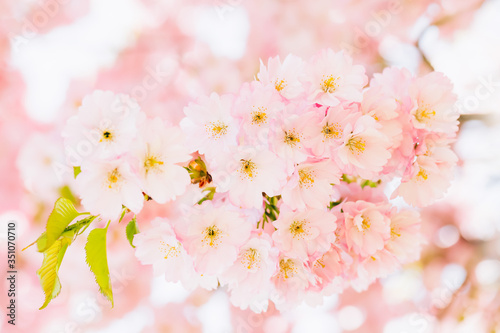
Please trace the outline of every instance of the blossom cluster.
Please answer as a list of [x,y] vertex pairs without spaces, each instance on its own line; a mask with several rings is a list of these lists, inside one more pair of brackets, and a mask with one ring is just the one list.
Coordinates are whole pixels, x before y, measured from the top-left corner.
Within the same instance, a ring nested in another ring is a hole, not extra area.
[[406,69],[388,68],[369,81],[363,66],[353,64],[351,58],[342,52],[323,50],[306,62],[290,54],[282,62],[278,56],[261,65],[256,81],[244,84],[237,94],[203,96],[183,109],[185,116],[179,124],[168,124],[159,118],[149,118],[128,95],[97,91],[84,98],[77,114],[69,119],[63,134],[68,162],[77,169],[76,188],[85,210],[106,219],[117,220],[125,209],[139,215],[149,200],[169,205],[169,216],[155,216],[151,227],[135,235],[136,257],[169,281],[180,282],[187,288],[201,286],[209,290],[226,285],[233,305],[259,312],[265,311],[271,300],[280,311],[305,302],[318,305],[323,297],[350,287],[361,290],[377,279],[418,258],[421,244],[419,213],[413,209],[398,209],[386,194],[399,196],[415,207],[425,206],[442,197],[449,184],[457,158],[449,147],[458,129],[451,83],[443,74],[433,73],[417,78]]

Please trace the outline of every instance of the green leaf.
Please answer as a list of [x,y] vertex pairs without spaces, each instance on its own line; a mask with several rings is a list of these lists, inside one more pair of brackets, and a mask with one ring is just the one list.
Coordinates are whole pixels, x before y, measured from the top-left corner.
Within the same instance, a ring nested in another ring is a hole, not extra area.
[[133,244],[133,240],[134,236],[140,232],[137,226],[136,218],[134,215],[134,218],[127,224],[126,231],[126,235],[129,242],[132,247],[135,248],[135,247]]
[[44,253],[44,259],[41,268],[37,272],[43,290],[45,295],[45,299],[44,303],[40,308],[40,310],[46,307],[50,302],[53,299],[60,293],[61,285],[57,274],[61,263],[67,248],[70,243],[66,238],[55,241]]
[[80,166],[76,166],[73,168],[74,174],[74,178],[76,178],[81,172],[81,168]]
[[107,227],[105,228],[98,228],[94,229],[89,233],[85,247],[86,257],[86,261],[95,278],[97,284],[98,284],[100,291],[111,303],[113,308],[114,304],[107,258],[106,245],[106,237]]
[[[46,241],[44,245],[42,241],[37,241],[38,250],[42,252],[48,249],[61,235],[65,229],[77,216],[82,215],[78,213],[70,200],[65,198],[60,198],[55,202],[54,208],[49,217],[47,222],[46,231]],[[44,236],[42,234],[41,238]]]
[[61,196],[61,197],[69,199],[73,204],[77,203],[77,200],[73,193],[68,185],[64,185],[66,186],[61,187],[59,191]]

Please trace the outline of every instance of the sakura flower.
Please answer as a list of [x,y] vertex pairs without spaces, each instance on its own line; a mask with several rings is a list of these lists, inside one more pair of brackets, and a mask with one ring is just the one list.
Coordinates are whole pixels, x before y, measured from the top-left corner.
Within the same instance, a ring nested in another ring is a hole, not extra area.
[[278,250],[274,247],[270,236],[266,234],[252,236],[240,249],[236,262],[225,272],[220,277],[221,282],[228,285],[228,289],[231,293],[230,299],[232,304],[243,309],[250,307],[253,311],[259,313],[267,310],[269,295],[272,287],[270,280],[276,269],[277,264]]
[[354,251],[362,256],[369,256],[384,248],[385,241],[390,237],[390,220],[386,213],[388,206],[382,204],[378,205],[360,200],[355,202],[344,202],[343,207],[345,221],[346,235],[346,239],[349,249],[353,249]]
[[157,217],[151,223],[153,227],[134,236],[133,243],[136,248],[135,253],[136,257],[140,260],[143,265],[152,265],[156,276],[164,275],[166,280],[170,282],[176,282],[180,281],[187,289],[192,289],[198,284],[196,279],[197,275],[194,269],[192,258],[187,253],[180,241],[177,238],[174,231],[170,225],[170,222],[166,219]]
[[95,158],[104,159],[116,157],[127,151],[129,146],[135,138],[137,131],[137,123],[140,113],[139,105],[128,96],[123,94],[115,94],[109,91],[103,91],[97,90],[84,98],[80,107],[77,115],[70,118],[67,122],[62,134],[65,140],[65,146],[68,163],[74,166],[80,166],[85,161],[91,160]]
[[410,87],[410,95],[414,103],[414,107],[411,111],[413,124],[417,128],[444,133],[451,135],[457,131],[458,121],[458,112],[455,111],[454,106],[456,98],[452,91],[453,87],[450,80],[441,73],[433,72],[421,78],[417,78]]
[[336,106],[343,100],[348,100],[358,102],[362,101],[362,89],[367,84],[368,80],[363,66],[352,64],[352,59],[343,52],[334,53],[330,48],[322,51],[310,61],[306,70],[306,80],[310,85],[308,92],[308,97],[312,102],[329,106]]
[[398,269],[401,265],[393,254],[385,249],[376,252],[360,261],[357,266],[358,270],[358,276],[356,280],[352,281],[353,288],[359,292],[367,289],[370,284],[378,278],[384,277]]
[[41,200],[53,202],[57,199],[62,186],[69,181],[73,175],[73,170],[64,163],[64,151],[62,145],[49,135],[41,133],[36,133],[26,141],[19,152],[16,162],[18,168],[25,187],[29,191],[37,196]]
[[171,127],[167,129],[160,118],[156,118],[144,122],[139,130],[139,137],[132,148],[132,152],[136,159],[136,166],[143,185],[144,191],[158,203],[164,203],[183,193],[191,181],[189,174],[179,163],[185,163],[192,158],[182,143],[184,140],[181,131],[175,127]]
[[306,288],[313,282],[313,278],[310,272],[301,260],[281,255],[278,260],[278,266],[276,271],[271,279],[274,285],[274,290],[271,294],[271,299],[275,304],[276,308],[281,311],[292,308],[304,300],[306,293]]
[[229,152],[231,147],[236,146],[236,137],[238,130],[238,125],[235,118],[231,114],[231,110],[233,102],[233,97],[229,95],[220,96],[214,92],[208,97],[200,97],[196,103],[191,103],[183,109],[186,117],[179,123],[184,133],[189,139],[188,143],[191,150],[204,154],[211,160],[215,160],[223,153]]
[[304,212],[288,212],[282,210],[278,218],[273,224],[277,229],[273,234],[273,239],[282,252],[292,257],[305,260],[309,255],[316,254],[322,254],[329,250],[331,245],[335,240],[334,232],[337,226],[335,222],[336,218],[334,214],[321,210],[311,209]]
[[297,166],[296,170],[282,191],[282,197],[285,204],[293,209],[304,210],[308,207],[318,209],[322,209],[328,206],[331,197],[334,192],[332,184],[338,184],[341,176],[339,168],[329,160],[315,163],[304,163]]
[[424,155],[419,156],[402,180],[401,184],[395,191],[392,196],[393,198],[399,195],[403,197],[406,202],[414,206],[419,207],[427,206],[436,200],[443,197],[450,184],[452,176],[452,171],[451,167],[447,166],[440,167],[435,159]]
[[305,127],[304,132],[306,137],[305,146],[311,149],[314,155],[320,157],[325,156],[332,156],[334,150],[341,146],[345,128],[349,124],[354,124],[357,119],[362,115],[355,104],[349,105],[339,105],[335,107],[321,108],[311,116]]
[[266,67],[261,60],[260,66],[260,70],[257,76],[259,81],[266,85],[270,85],[274,87],[276,91],[280,93],[284,98],[291,99],[298,97],[303,92],[303,88],[300,79],[304,65],[304,63],[302,59],[296,56],[289,54],[284,60],[282,64],[279,57],[279,56],[269,59],[267,67]]
[[186,230],[182,238],[189,254],[193,257],[196,271],[201,274],[219,274],[229,267],[236,261],[240,248],[245,242],[249,238],[252,227],[252,223],[246,222],[239,212],[229,210],[225,207],[215,207],[211,202],[207,201],[200,206],[195,208],[185,217],[186,221]]
[[91,164],[82,165],[81,171],[76,180],[76,184],[79,191],[83,206],[91,213],[95,215],[100,215],[104,218],[113,220],[119,217],[122,211],[122,205],[126,207],[136,214],[140,212],[143,206],[144,197],[137,176],[132,172],[128,163],[122,159],[118,159],[109,162],[99,161],[95,161]]
[[241,134],[245,144],[262,145],[266,145],[268,140],[269,132],[272,123],[275,122],[279,112],[283,110],[285,106],[281,101],[281,97],[273,87],[269,86],[264,86],[261,82],[255,81],[251,83],[243,85],[240,91],[239,96],[235,102],[234,112],[236,116],[242,118],[242,130]]
[[423,241],[422,235],[420,233],[420,217],[418,212],[410,210],[404,210],[391,217],[391,237],[386,245],[386,249],[394,255],[400,262],[405,263],[411,262],[417,260],[419,257],[420,251]]
[[322,289],[326,287],[336,279],[340,279],[343,272],[345,268],[346,263],[344,260],[342,250],[341,250],[335,246],[332,246],[329,251],[316,257],[316,259],[313,259],[310,265],[312,273],[315,275],[319,289]]
[[[239,207],[252,208],[261,208],[263,203],[263,198],[262,193],[266,193],[269,196],[275,196],[279,194],[286,180],[285,166],[281,160],[268,150],[241,149],[234,155],[229,173],[229,181],[228,188],[230,201],[235,205]],[[214,175],[214,182],[218,183],[217,172]]]
[[302,117],[295,115],[288,115],[279,126],[276,126],[271,144],[272,148],[276,155],[286,162],[287,168],[287,174],[291,174],[295,165],[304,161],[307,159],[308,155],[304,145],[305,138],[304,133],[304,128],[308,120],[308,115]]
[[363,94],[363,99],[361,103],[361,109],[363,113],[371,116],[377,120],[390,120],[396,118],[398,115],[398,108],[399,106],[396,99],[392,96],[388,88],[385,86],[380,85],[380,86],[371,87],[366,90]]
[[375,121],[372,117],[362,116],[355,123],[350,131],[351,125],[349,124],[344,131],[343,140],[343,145],[339,148],[338,153],[339,160],[350,170],[351,169],[360,176],[367,179],[373,178],[374,174],[380,171],[392,154],[387,149],[390,145],[389,139],[376,129],[377,125]]

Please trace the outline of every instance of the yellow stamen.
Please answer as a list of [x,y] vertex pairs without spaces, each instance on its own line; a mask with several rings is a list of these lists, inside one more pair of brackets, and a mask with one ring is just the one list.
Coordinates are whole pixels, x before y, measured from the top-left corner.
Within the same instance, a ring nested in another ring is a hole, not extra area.
[[334,93],[338,86],[337,80],[339,79],[339,77],[335,77],[335,78],[331,75],[325,76],[324,74],[323,76],[323,80],[321,84],[321,86],[322,90],[326,93]]
[[289,228],[290,233],[291,233],[293,238],[297,239],[303,238],[304,236],[308,234],[307,229],[307,222],[306,220],[302,220],[300,221],[293,221]]
[[204,243],[208,243],[207,245],[211,247],[217,247],[220,242],[220,238],[222,237],[222,232],[217,226],[213,225],[208,227],[203,231],[204,237],[202,241]]
[[275,89],[279,92],[281,92],[286,86],[287,85],[285,80],[281,79],[276,79],[275,84]]
[[327,139],[340,139],[341,137],[341,131],[339,123],[331,124],[326,123],[322,130],[323,136]]
[[108,186],[110,189],[118,183],[121,177],[121,175],[118,170],[118,168],[115,168],[114,170],[108,173],[108,177],[107,182],[108,180]]
[[108,141],[108,142],[112,141],[114,137],[111,131],[107,130],[104,130],[102,133],[102,134],[101,138],[99,142]]
[[257,176],[258,172],[256,164],[250,160],[246,160],[242,159],[240,160],[241,164],[241,168],[239,170],[240,174],[249,179],[252,179]]
[[424,105],[419,107],[416,111],[414,116],[417,121],[421,123],[427,124],[431,122],[436,115],[436,112],[428,107],[427,105]]
[[391,238],[394,239],[401,236],[400,231],[400,230],[395,227],[391,227]]
[[300,169],[298,173],[299,173],[299,185],[301,188],[306,187],[304,188],[309,188],[313,186],[315,180],[314,177],[314,172],[312,171],[308,172],[304,169]]
[[151,170],[159,170],[159,166],[164,164],[165,163],[158,158],[158,157],[151,155],[150,155],[145,159],[144,163],[144,167],[147,173]]
[[260,254],[256,249],[252,248],[251,248],[247,250],[246,250],[242,256],[241,261],[242,264],[246,266],[249,270],[257,266],[259,266],[260,260]]
[[299,135],[293,130],[289,130],[291,131],[284,131],[285,134],[284,141],[287,144],[291,147],[294,147],[298,144],[296,143],[300,143],[300,135]]
[[268,118],[267,113],[266,114],[267,109],[263,107],[260,107],[256,109],[258,110],[252,112],[252,124],[261,126],[259,125],[266,123]]
[[173,246],[167,245],[164,241],[160,241],[160,251],[164,253],[162,254],[165,254],[164,259],[168,259],[172,257],[177,257],[180,253],[179,247],[180,243],[177,244],[177,246]]
[[363,217],[362,224],[363,231],[369,229],[371,226],[370,219],[365,217]]
[[218,122],[211,122],[205,126],[206,130],[213,139],[219,139],[223,136],[227,134],[228,130],[228,125],[227,125],[221,121],[216,121]]
[[418,174],[416,176],[417,181],[422,182],[426,181],[428,178],[428,173],[422,168],[420,168]]
[[296,268],[294,263],[292,259],[281,259],[279,264],[279,268],[280,270],[279,274],[282,278],[286,279],[294,275],[297,269]]
[[347,141],[346,145],[349,149],[350,151],[356,155],[359,155],[365,151],[366,143],[362,138],[358,137],[352,137]]

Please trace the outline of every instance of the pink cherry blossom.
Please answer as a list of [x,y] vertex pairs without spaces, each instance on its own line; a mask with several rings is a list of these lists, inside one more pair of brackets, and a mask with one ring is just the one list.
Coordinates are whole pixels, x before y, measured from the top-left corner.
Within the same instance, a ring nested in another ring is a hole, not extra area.
[[146,120],[141,126],[138,133],[139,139],[135,141],[132,152],[136,160],[135,166],[141,179],[143,185],[144,191],[158,203],[164,203],[184,193],[191,180],[187,171],[179,164],[183,163],[186,164],[192,158],[188,151],[183,144],[184,139],[182,133],[178,128],[174,127],[167,128],[159,117],[151,120]]
[[242,130],[240,133],[245,144],[260,145],[267,146],[270,128],[272,123],[275,122],[279,112],[283,110],[285,106],[281,101],[281,97],[273,87],[269,86],[264,86],[261,82],[255,81],[249,84],[244,84],[240,90],[239,95],[235,102],[234,110],[234,114],[242,119]]
[[308,97],[312,102],[329,106],[336,106],[343,100],[358,102],[362,101],[362,89],[367,84],[368,79],[365,74],[365,70],[363,66],[352,64],[352,59],[343,52],[334,53],[331,49],[327,49],[314,56],[308,64],[306,71],[306,81],[309,85],[308,92]]
[[414,106],[411,111],[414,126],[419,129],[424,129],[444,133],[450,135],[457,131],[458,121],[458,113],[453,106],[456,101],[456,96],[453,94],[451,81],[441,73],[433,72],[423,77],[415,79],[414,83],[410,87],[410,95],[414,103]]
[[346,170],[352,170],[363,178],[370,179],[378,172],[382,170],[383,165],[387,162],[391,155],[388,149],[390,142],[386,136],[376,129],[376,122],[373,118],[366,116],[359,117],[351,128],[349,124],[344,131],[343,136],[343,144],[338,151],[340,161],[346,166]]
[[197,275],[194,269],[192,258],[187,253],[182,244],[178,239],[168,220],[163,218],[158,217],[151,221],[153,227],[134,236],[133,244],[136,248],[135,253],[136,257],[140,260],[143,265],[152,265],[156,276],[164,275],[166,280],[170,282],[176,282],[181,281],[184,286],[189,289],[193,289],[197,284]]
[[300,81],[303,72],[304,63],[302,59],[296,56],[289,54],[284,60],[282,64],[279,57],[270,58],[266,67],[261,60],[260,70],[257,76],[258,80],[265,85],[272,85],[284,98],[291,99],[298,97],[303,91],[303,87]]
[[385,241],[390,237],[390,220],[387,215],[387,211],[389,207],[387,204],[380,204],[378,205],[360,200],[355,202],[347,202],[343,205],[346,233],[346,239],[349,249],[353,249],[357,253],[363,256],[369,256],[384,248]]
[[240,248],[250,236],[250,232],[252,228],[252,224],[245,220],[243,216],[237,211],[230,211],[223,207],[216,207],[210,202],[205,202],[198,208],[193,208],[191,212],[185,217],[186,229],[185,234],[181,236],[185,244],[189,255],[193,257],[196,271],[201,274],[219,274],[232,265],[236,261]]
[[205,154],[209,160],[217,160],[222,153],[228,153],[231,148],[236,146],[236,140],[238,128],[238,124],[235,118],[231,116],[231,112],[234,98],[230,95],[226,95],[220,96],[214,92],[209,97],[201,96],[196,103],[191,103],[183,109],[186,117],[179,123],[185,135],[191,139],[187,142],[191,150],[196,150],[201,154]]
[[282,311],[285,310],[290,309],[304,300],[306,296],[306,290],[309,284],[313,282],[313,278],[311,273],[304,264],[304,262],[300,260],[281,255],[278,260],[278,266],[271,280],[274,285],[274,290],[271,294],[271,299],[274,303],[277,309]]
[[140,114],[140,108],[138,104],[128,96],[123,94],[115,94],[109,91],[101,91],[97,90],[84,98],[77,114],[68,120],[62,134],[65,139],[65,146],[68,163],[75,166],[80,166],[85,161],[91,160],[94,158],[103,159],[117,157],[126,152],[137,134],[137,121]]
[[112,161],[101,162],[96,160],[89,164],[82,165],[81,171],[76,180],[77,189],[82,201],[82,205],[91,213],[95,215],[100,215],[104,218],[112,220],[118,218],[122,211],[122,205],[126,207],[135,213],[139,213],[143,206],[144,198],[138,177],[132,172],[128,163],[123,159],[117,159]]
[[419,257],[421,247],[423,243],[423,238],[419,231],[420,227],[420,217],[418,212],[410,210],[404,210],[391,216],[391,236],[386,245],[386,249],[395,256],[400,262],[405,263],[411,262],[417,260]]
[[279,249],[288,256],[305,260],[310,255],[324,253],[330,249],[330,245],[335,241],[335,237],[334,232],[337,226],[335,222],[337,218],[332,214],[323,210],[311,209],[304,212],[288,212],[282,210],[279,217],[273,224],[277,230],[273,234],[273,239],[276,243]]
[[313,163],[303,163],[298,165],[294,173],[286,185],[283,189],[282,194],[283,202],[292,209],[305,210],[306,207],[320,209],[327,207],[334,192],[333,184],[338,184],[341,176],[339,168],[329,160]]
[[[228,166],[229,178],[228,192],[230,201],[235,205],[239,207],[252,208],[262,208],[263,200],[262,192],[270,196],[274,196],[279,194],[285,182],[286,173],[284,163],[275,154],[268,150],[256,150],[252,148],[242,149],[234,154],[232,164]],[[214,183],[218,181],[217,177],[220,173],[214,173]],[[226,175],[220,174],[221,178]]]
[[250,239],[241,247],[236,262],[225,272],[221,275],[220,279],[224,284],[228,284],[228,289],[231,294],[230,298],[232,304],[243,309],[250,307],[253,311],[258,313],[267,310],[269,296],[272,286],[270,279],[276,270],[277,264],[278,250],[274,247],[270,236],[266,234],[257,235],[255,232]]

